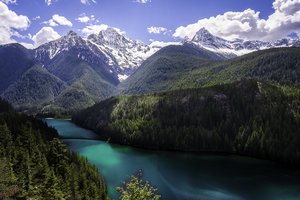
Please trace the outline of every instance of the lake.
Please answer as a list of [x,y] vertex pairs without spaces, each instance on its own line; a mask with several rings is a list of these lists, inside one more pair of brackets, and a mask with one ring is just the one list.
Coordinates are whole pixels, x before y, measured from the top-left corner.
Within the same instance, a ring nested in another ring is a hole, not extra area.
[[79,127],[67,120],[47,119],[48,125],[56,128],[63,141],[70,150],[78,152],[83,156],[87,157],[92,164],[96,165],[108,184],[109,194],[112,199],[117,199],[116,187],[121,185],[122,181],[126,180],[133,174],[141,170],[143,171],[143,179],[147,180],[157,188],[163,199],[168,200],[277,200],[300,200],[300,170],[291,169],[274,162],[233,155],[201,154],[197,154],[176,152],[152,151],[134,148],[127,146],[116,145],[97,140],[97,135],[91,131]]

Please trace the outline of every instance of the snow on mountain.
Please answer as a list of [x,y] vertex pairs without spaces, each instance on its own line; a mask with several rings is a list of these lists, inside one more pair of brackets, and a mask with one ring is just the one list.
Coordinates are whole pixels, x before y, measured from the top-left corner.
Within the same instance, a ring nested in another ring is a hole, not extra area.
[[209,31],[204,28],[200,29],[191,40],[186,40],[181,43],[177,42],[165,42],[155,41],[148,45],[145,44],[139,41],[130,39],[122,33],[113,28],[107,28],[106,30],[102,30],[97,34],[91,34],[85,39],[76,34],[75,32],[71,31],[66,35],[57,40],[42,45],[34,50],[35,57],[38,62],[47,68],[52,59],[56,56],[62,53],[71,51],[76,53],[79,58],[90,63],[103,66],[104,62],[108,71],[121,81],[125,80],[129,76],[142,64],[142,62],[162,48],[169,45],[178,45],[187,43],[199,48],[204,48],[213,52],[224,55],[228,58],[231,58],[249,53],[254,51],[277,47],[286,47],[295,46],[300,47],[300,39],[281,39],[274,42],[254,41],[249,41],[241,39],[231,40],[233,41],[228,40],[212,35]]
[[61,53],[71,50],[76,50],[79,58],[88,62],[94,63],[100,60],[104,61],[109,67],[109,71],[119,78],[120,81],[124,80],[146,59],[161,48],[163,46],[157,46],[146,45],[140,41],[132,40],[117,31],[113,28],[108,28],[99,32],[99,34],[93,34],[84,39],[71,30],[67,35],[43,45],[34,50],[36,59],[42,64],[46,66],[53,58]]
[[93,34],[88,36],[87,40],[91,42],[99,48],[107,57],[109,61],[108,64],[118,71],[119,77],[123,77],[120,79],[123,79],[132,73],[137,67],[141,65],[141,63],[155,52],[151,47],[139,41],[129,39],[124,35],[120,33],[113,28],[108,28],[99,32],[99,34]]
[[68,52],[72,50],[72,52],[77,53],[77,57],[90,63],[96,63],[101,61],[108,62],[107,58],[103,52],[101,51],[94,45],[90,42],[82,38],[74,32],[70,31],[67,35],[55,40],[40,46],[36,49],[34,51],[34,55],[37,61],[46,66],[54,57],[62,53],[64,53]]
[[274,42],[254,41],[249,41],[238,39],[232,41],[228,40],[212,35],[209,31],[202,27],[191,40],[187,40],[183,43],[189,43],[194,45],[200,48],[204,48],[211,51],[223,54],[228,58],[230,58],[246,54],[255,51],[271,48],[282,47],[299,46],[299,39],[294,39],[286,38],[278,40]]

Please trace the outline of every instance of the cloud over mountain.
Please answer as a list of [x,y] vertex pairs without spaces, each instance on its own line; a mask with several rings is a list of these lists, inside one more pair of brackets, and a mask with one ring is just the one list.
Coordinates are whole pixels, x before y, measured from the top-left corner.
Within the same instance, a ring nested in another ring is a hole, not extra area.
[[32,39],[34,42],[34,46],[37,47],[40,45],[56,39],[60,38],[60,35],[51,27],[44,27],[36,33],[32,38]]
[[265,19],[260,18],[260,12],[252,9],[247,9],[241,12],[225,12],[224,14],[215,16],[208,18],[201,19],[197,22],[186,26],[181,26],[177,28],[173,36],[183,38],[187,37],[191,39],[200,28],[204,27],[214,34],[218,36],[230,39],[236,38],[272,40],[287,36],[290,32],[295,32],[299,34],[300,30],[300,0],[274,0],[273,5],[274,12]]

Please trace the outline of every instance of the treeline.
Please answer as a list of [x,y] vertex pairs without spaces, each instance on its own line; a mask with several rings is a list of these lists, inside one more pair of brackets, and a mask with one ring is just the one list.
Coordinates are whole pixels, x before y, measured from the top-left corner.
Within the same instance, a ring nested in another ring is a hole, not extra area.
[[205,88],[182,90],[150,95],[113,97],[81,112],[73,116],[73,121],[82,126],[97,131],[102,138],[113,142],[149,148],[160,149],[192,151],[206,151],[235,153],[280,161],[292,164],[300,164],[300,90],[295,88],[277,86],[253,80],[244,80],[233,83]]
[[0,100],[0,199],[48,199],[46,200],[67,199],[73,200],[82,199],[107,199],[107,192],[105,183],[103,179],[96,168],[88,163],[86,159],[73,152],[70,152],[65,145],[60,142],[56,130],[47,126],[45,122],[17,113],[13,110],[9,104],[4,101]]

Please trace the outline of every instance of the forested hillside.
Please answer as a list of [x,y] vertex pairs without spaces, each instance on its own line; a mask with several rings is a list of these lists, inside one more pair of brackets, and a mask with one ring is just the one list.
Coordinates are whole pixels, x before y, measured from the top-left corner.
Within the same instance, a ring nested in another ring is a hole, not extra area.
[[22,75],[25,72],[31,67],[34,65],[33,57],[32,56],[29,50],[26,49],[26,48],[19,44],[13,44],[9,45],[6,45],[0,46],[0,94],[11,84],[18,80]]
[[[0,96],[11,103],[16,110],[32,114],[40,113],[47,114],[68,114],[93,105],[97,102],[110,96],[119,82],[116,76],[109,71],[108,66],[102,59],[93,59],[93,54],[83,47],[75,45],[67,51],[53,57],[41,61],[40,54],[47,54],[47,51],[40,50],[40,51],[27,49],[19,44],[0,45]],[[90,55],[92,58],[85,60],[85,55]]]
[[70,152],[65,145],[60,142],[56,130],[47,126],[44,122],[15,112],[9,104],[4,101],[0,100],[0,199],[45,199],[49,200],[64,199],[107,199],[106,184],[96,168],[88,163],[86,159],[80,156],[76,153]]
[[243,78],[255,78],[261,80],[268,81],[285,85],[296,86],[300,86],[300,48],[293,47],[289,48],[282,48],[263,50],[252,53],[236,58],[217,63],[213,63],[204,67],[193,70],[184,76],[182,76],[171,85],[170,89],[176,89],[205,87],[220,84],[228,83],[239,80]]
[[32,67],[23,74],[19,80],[9,86],[3,94],[5,96],[6,100],[13,104],[15,108],[20,110],[25,111],[34,107],[38,107],[38,106],[47,104],[54,101],[54,100],[61,92],[67,88],[67,84],[66,84],[58,78],[56,77],[40,66],[37,65]]
[[136,72],[118,86],[118,93],[125,94],[137,94],[155,92],[164,91],[170,89],[174,82],[182,77],[187,76],[191,70],[199,69],[217,61],[224,60],[225,58],[217,54],[204,49],[196,48],[190,45],[172,45],[163,48],[157,52],[149,58],[138,68]]
[[300,164],[300,90],[296,88],[278,86],[255,80],[240,80],[242,81],[212,87],[174,91],[156,94],[136,96],[125,96],[113,97],[81,112],[73,117],[73,122],[96,131],[102,138],[113,142],[155,149],[181,150],[188,151],[206,151],[236,153],[275,160],[293,164]]

